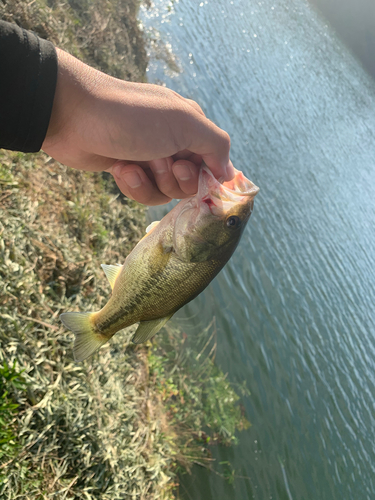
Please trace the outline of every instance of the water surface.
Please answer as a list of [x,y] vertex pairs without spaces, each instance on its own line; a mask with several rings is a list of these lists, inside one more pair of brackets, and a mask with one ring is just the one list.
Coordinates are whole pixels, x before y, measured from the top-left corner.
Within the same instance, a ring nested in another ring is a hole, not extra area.
[[239,477],[231,486],[218,476],[196,466],[193,477],[184,479],[182,493],[186,499],[369,500],[375,499],[375,385],[375,235],[374,224],[375,198],[375,84],[306,1],[266,0],[254,3],[247,0],[183,0],[176,2],[157,0],[151,10],[141,12],[148,35],[161,38],[176,53],[181,72],[176,74],[160,60],[152,60],[149,69],[149,81],[164,81],[168,87],[199,102],[207,115],[232,136],[232,163],[261,188],[252,216],[241,243],[231,261],[204,293],[178,313],[175,320],[192,336],[216,317],[218,347],[216,361],[234,384],[245,381],[252,394],[243,401],[251,428],[239,434],[240,444],[233,448],[212,448],[217,462],[230,460]]

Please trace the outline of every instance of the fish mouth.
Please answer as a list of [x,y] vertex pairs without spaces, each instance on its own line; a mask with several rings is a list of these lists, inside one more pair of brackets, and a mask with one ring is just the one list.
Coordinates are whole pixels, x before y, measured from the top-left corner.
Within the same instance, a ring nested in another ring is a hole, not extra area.
[[198,200],[202,203],[206,204],[213,215],[219,216],[228,211],[235,205],[240,204],[252,204],[254,198],[259,191],[259,188],[244,176],[242,172],[235,169],[235,175],[232,180],[224,182],[217,180],[207,166],[203,163],[199,174],[198,191]]

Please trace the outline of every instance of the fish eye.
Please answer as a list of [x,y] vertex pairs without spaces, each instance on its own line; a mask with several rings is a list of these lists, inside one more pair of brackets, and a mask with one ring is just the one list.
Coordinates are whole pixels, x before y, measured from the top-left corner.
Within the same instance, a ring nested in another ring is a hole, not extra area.
[[231,228],[235,228],[239,227],[239,226],[241,222],[240,218],[237,216],[230,216],[226,221],[226,223],[227,227]]

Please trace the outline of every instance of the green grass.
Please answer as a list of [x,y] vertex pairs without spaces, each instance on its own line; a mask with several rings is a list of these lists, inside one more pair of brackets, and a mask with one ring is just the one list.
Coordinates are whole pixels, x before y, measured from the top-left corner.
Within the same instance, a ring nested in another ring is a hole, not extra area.
[[[166,325],[166,333],[159,342],[155,342],[148,356],[151,376],[155,378],[156,389],[160,394],[165,408],[169,415],[172,425],[180,426],[187,429],[198,443],[230,445],[237,442],[235,434],[237,429],[247,429],[250,424],[243,415],[239,402],[239,397],[223,372],[216,367],[213,360],[216,348],[215,336],[216,332],[212,322],[210,326],[190,339],[179,330]],[[237,388],[243,397],[249,395],[245,385]],[[181,445],[182,449],[187,443],[183,442]]]
[[[2,366],[0,364],[0,461],[4,456],[8,459],[14,457],[19,450],[20,444],[17,439],[15,424],[17,409],[19,406],[15,401],[16,399],[14,395],[14,391],[24,391],[26,383],[21,373],[15,369],[16,365],[15,361],[10,368],[5,360]],[[1,472],[0,479],[1,481]]]

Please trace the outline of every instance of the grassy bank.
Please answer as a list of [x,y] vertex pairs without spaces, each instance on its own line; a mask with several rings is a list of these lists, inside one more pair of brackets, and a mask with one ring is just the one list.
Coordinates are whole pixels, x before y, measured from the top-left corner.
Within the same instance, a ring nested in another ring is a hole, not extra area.
[[147,59],[144,38],[136,20],[141,0],[33,0],[29,1],[19,0],[0,0],[0,18],[7,21],[16,23],[24,28],[35,31],[39,36],[51,40],[54,44],[93,66],[115,77],[133,81],[145,81],[145,75],[147,64]]
[[[61,499],[169,499],[178,495],[178,473],[188,470],[195,461],[211,468],[210,447],[218,443],[233,444],[236,430],[248,426],[238,403],[238,395],[212,361],[215,350],[215,331],[213,325],[201,334],[192,347],[184,333],[168,325],[152,342],[142,347],[130,344],[133,328],[120,333],[88,361],[75,365],[71,351],[73,335],[65,331],[57,317],[65,310],[87,311],[100,309],[107,300],[111,290],[99,264],[121,262],[145,232],[145,208],[119,195],[111,178],[66,168],[42,153],[31,155],[0,151],[0,498]],[[0,16],[34,30],[93,65],[121,78],[144,80],[147,61],[144,42],[136,20],[138,2],[121,0],[61,3],[56,1],[12,2],[0,3]]]

